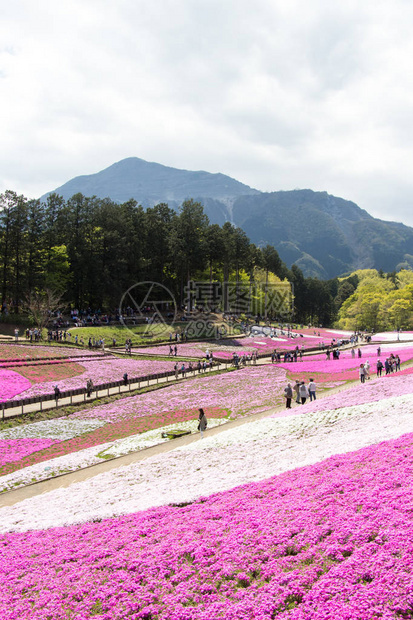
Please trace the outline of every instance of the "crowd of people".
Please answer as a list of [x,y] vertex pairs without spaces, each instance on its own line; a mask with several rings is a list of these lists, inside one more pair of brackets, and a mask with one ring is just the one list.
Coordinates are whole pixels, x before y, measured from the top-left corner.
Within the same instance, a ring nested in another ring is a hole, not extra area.
[[304,405],[309,397],[310,401],[316,400],[316,385],[313,378],[310,378],[308,385],[303,381],[296,380],[296,381],[293,387],[289,382],[284,391],[284,395],[286,402],[286,408],[290,410],[293,398],[295,398],[295,402],[298,404]]

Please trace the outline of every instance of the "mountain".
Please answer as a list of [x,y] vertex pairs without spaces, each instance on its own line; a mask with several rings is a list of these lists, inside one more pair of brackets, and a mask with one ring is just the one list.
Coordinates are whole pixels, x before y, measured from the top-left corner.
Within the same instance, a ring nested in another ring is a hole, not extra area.
[[270,244],[275,246],[284,262],[289,266],[296,263],[306,276],[329,278],[360,268],[376,268],[388,272],[402,267],[413,268],[413,228],[394,222],[388,222],[374,218],[354,203],[322,192],[308,190],[279,191],[268,193],[261,192],[220,173],[214,174],[203,171],[180,170],[132,157],[122,160],[95,174],[76,177],[53,191],[67,199],[79,192],[86,196],[108,197],[119,204],[133,198],[145,207],[164,202],[175,208],[188,198],[201,201],[211,222],[222,225],[227,220],[244,230],[252,242],[258,245]]
[[166,202],[172,206],[179,206],[185,199],[197,196],[207,197],[225,203],[240,195],[253,195],[259,192],[221,173],[213,174],[202,171],[197,172],[177,169],[150,162],[135,157],[131,157],[120,161],[95,174],[76,177],[55,190],[56,193],[67,199],[79,192],[86,196],[95,196],[101,198],[110,197],[113,201],[123,203],[133,197],[145,207],[152,206],[161,202]]
[[289,265],[296,263],[306,276],[329,278],[360,268],[374,268],[389,272],[402,267],[413,268],[413,228],[394,222],[387,222],[374,218],[354,203],[332,196],[325,192],[315,192],[311,190],[296,190],[264,193],[257,196],[241,197],[235,200],[232,210],[233,219],[246,233],[253,242],[259,245],[271,244],[275,246],[283,260]]

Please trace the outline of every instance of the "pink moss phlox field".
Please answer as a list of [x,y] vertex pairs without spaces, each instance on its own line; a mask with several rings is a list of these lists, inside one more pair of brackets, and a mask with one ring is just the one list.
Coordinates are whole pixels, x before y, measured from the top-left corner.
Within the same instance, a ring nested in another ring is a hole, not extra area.
[[305,405],[305,412],[322,411],[343,407],[359,405],[371,402],[376,402],[380,400],[412,393],[412,377],[407,373],[399,373],[377,378],[376,377],[362,384],[358,383],[342,392],[327,395],[321,399]]
[[0,536],[2,589],[0,595],[0,615],[3,620],[87,619],[96,617],[106,620],[208,620],[221,618],[227,620],[337,620],[359,620],[408,618],[412,616],[413,564],[413,434],[285,473],[262,482],[249,484],[186,504],[156,508],[140,513],[89,524],[23,533],[11,533]]
[[[93,355],[94,352],[87,349],[65,346],[29,345],[9,343],[7,344],[0,344],[0,362],[4,361],[19,360],[45,359],[53,357],[88,356]],[[96,356],[101,356],[102,352],[96,352]]]
[[[368,360],[371,368],[370,373],[375,375],[377,356],[377,347],[369,347],[361,348],[362,356],[360,359],[357,355],[353,358],[350,350],[346,350],[342,351],[338,360],[331,358],[326,360],[326,354],[317,354],[306,357],[301,361],[295,362],[280,363],[276,365],[290,372],[315,373],[322,373],[331,376],[337,373],[342,373],[342,379],[351,379],[356,377],[355,373],[360,365]],[[399,355],[402,363],[412,360],[413,356],[413,348],[398,348],[396,346],[389,350],[383,351],[380,358],[383,362],[389,356],[391,352]]]
[[[81,360],[84,368],[84,373],[57,382],[61,391],[85,387],[87,379],[91,378],[94,384],[97,385],[122,380],[125,371],[130,378],[137,377],[143,377],[149,375],[173,370],[173,361],[143,360],[108,358],[94,359]],[[38,383],[25,391],[24,396],[25,398],[53,393],[56,380],[43,383]]]
[[[14,368],[30,366],[43,366],[65,364],[69,362],[76,362],[81,360],[84,364],[87,361],[86,356],[78,356],[64,357],[60,356],[59,359],[48,358],[27,360],[20,360],[16,361],[2,362],[0,365],[3,368]],[[95,359],[96,362],[96,356],[91,357],[87,359]],[[98,359],[103,359],[100,355]]]
[[202,407],[218,407],[231,413],[231,417],[263,411],[284,401],[282,395],[285,385],[285,371],[269,365],[263,367],[253,366],[221,375],[213,376],[205,376],[201,375],[197,378],[158,390],[127,398],[73,414],[75,418],[85,419],[90,418],[103,419],[110,422],[115,422],[132,418],[158,414],[173,410],[181,411],[186,409],[193,410]]
[[413,341],[413,331],[401,331],[399,335],[397,331],[391,332],[384,332],[372,335],[372,341],[381,341],[385,340],[392,341],[398,341],[409,340]]
[[31,387],[30,381],[19,374],[11,370],[5,369],[0,368],[0,403],[5,401],[23,392]]
[[16,439],[12,439],[0,440],[0,467],[8,463],[17,461],[33,453],[44,449],[53,444],[58,443],[58,440],[46,438],[20,438]]

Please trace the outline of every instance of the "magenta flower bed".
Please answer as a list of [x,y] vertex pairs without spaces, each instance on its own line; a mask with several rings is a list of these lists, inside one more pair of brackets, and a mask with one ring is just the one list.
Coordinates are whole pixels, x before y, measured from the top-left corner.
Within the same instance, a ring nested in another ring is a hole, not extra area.
[[[338,360],[331,357],[328,361],[325,354],[318,354],[303,358],[303,361],[296,362],[280,363],[276,365],[287,370],[297,372],[334,374],[353,370],[355,372],[362,362],[364,365],[369,359],[370,367],[370,374],[375,374],[376,370],[377,354],[376,347],[362,347],[362,358],[357,357],[357,347],[355,356],[353,359],[349,350],[342,351]],[[390,351],[383,351],[380,357],[383,363],[390,353],[399,354],[402,363],[413,359],[413,348],[399,348],[395,347]],[[354,378],[354,372],[347,375],[342,378]]]
[[401,438],[343,455],[260,482],[198,500],[189,505],[163,507],[103,522],[20,534],[5,534],[0,537],[2,588],[0,598],[0,615],[5,620],[86,619],[97,617],[106,620],[130,618],[137,620],[252,620],[337,620],[370,620],[374,618],[410,618],[413,611],[413,524],[411,516],[413,501],[413,435],[409,434]]
[[23,392],[32,386],[30,381],[19,374],[11,370],[5,369],[0,368],[0,403],[5,401]]
[[53,444],[58,443],[58,440],[45,438],[20,438],[14,439],[0,440],[0,467],[8,463],[17,461],[33,453],[44,449]]

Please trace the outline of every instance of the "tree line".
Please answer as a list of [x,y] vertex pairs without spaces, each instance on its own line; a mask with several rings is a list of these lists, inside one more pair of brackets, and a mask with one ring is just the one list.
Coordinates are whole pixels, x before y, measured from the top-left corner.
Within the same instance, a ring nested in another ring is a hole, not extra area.
[[158,282],[171,290],[179,304],[184,304],[185,286],[189,280],[210,281],[252,281],[259,278],[269,282],[269,274],[273,279],[291,282],[294,298],[294,313],[290,318],[296,322],[330,326],[336,318],[342,304],[354,291],[350,279],[345,286],[337,278],[327,281],[305,277],[295,264],[289,270],[273,246],[258,247],[250,241],[244,231],[228,222],[221,226],[210,223],[201,203],[190,200],[185,201],[176,212],[164,202],[146,210],[133,199],[120,204],[106,198],[87,197],[79,193],[66,200],[54,192],[44,201],[29,199],[12,191],[0,194],[0,298],[2,319],[24,313],[25,300],[32,294],[47,290],[60,294],[65,307],[110,311],[118,307],[122,296],[134,283],[148,281]]

